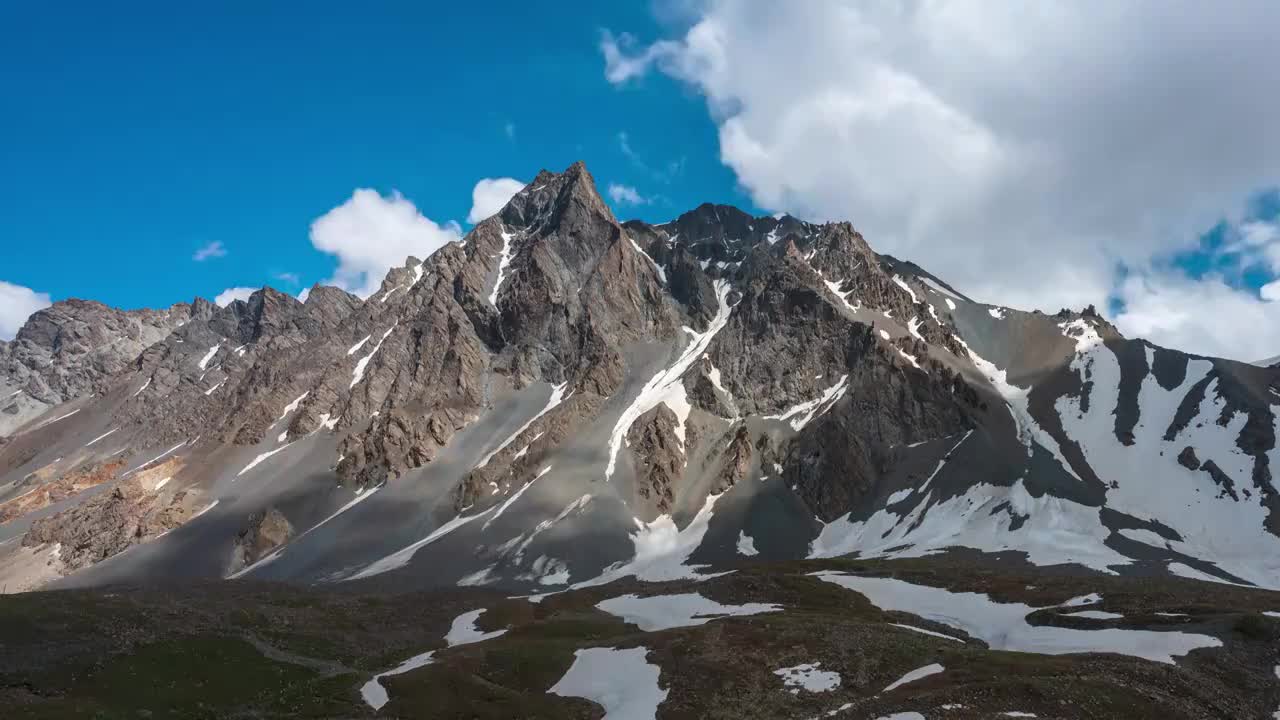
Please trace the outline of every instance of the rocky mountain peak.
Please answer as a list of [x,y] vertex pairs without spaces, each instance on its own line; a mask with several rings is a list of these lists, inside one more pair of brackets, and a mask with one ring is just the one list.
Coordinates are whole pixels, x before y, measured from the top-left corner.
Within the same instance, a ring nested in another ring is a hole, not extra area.
[[553,226],[566,225],[571,229],[601,217],[616,224],[616,220],[599,194],[593,177],[582,162],[578,161],[559,174],[542,170],[531,183],[513,197],[497,216],[507,226],[533,232]]

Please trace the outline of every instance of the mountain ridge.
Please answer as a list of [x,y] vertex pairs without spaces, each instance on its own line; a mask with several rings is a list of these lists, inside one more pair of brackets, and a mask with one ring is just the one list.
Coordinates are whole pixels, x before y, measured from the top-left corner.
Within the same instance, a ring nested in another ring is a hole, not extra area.
[[[975,303],[914,263],[877,254],[849,222],[811,224],[789,216],[756,218],[729,206],[704,204],[661,225],[615,219],[584,165],[577,162],[561,173],[541,172],[498,213],[476,224],[462,241],[388,271],[379,291],[365,300],[318,285],[304,303],[267,287],[222,309],[198,298],[181,324],[68,404],[9,437],[0,453],[6,502],[39,480],[95,467],[116,446],[139,469],[180,457],[185,498],[240,504],[217,535],[240,536],[251,521],[278,512],[297,535],[258,555],[301,555],[370,493],[383,495],[434,465],[430,491],[387,511],[409,523],[390,535],[426,537],[465,526],[485,512],[487,529],[537,481],[560,506],[607,486],[610,508],[582,523],[615,538],[608,553],[629,555],[628,523],[671,523],[676,535],[729,492],[739,521],[755,526],[751,502],[781,508],[789,526],[778,532],[781,557],[857,549],[863,522],[889,522],[910,553],[968,544],[975,516],[957,511],[956,502],[986,502],[1001,529],[977,548],[1042,553],[1098,569],[1184,567],[1224,580],[1277,584],[1277,569],[1243,558],[1244,526],[1263,547],[1276,540],[1280,509],[1270,472],[1278,381],[1273,370],[1195,356],[1124,338],[1092,308],[1049,315]],[[1153,515],[1127,496],[1143,463],[1157,463],[1187,486],[1187,501],[1241,522],[1239,527],[1178,531],[1187,520]],[[1050,499],[1080,523],[1082,558],[1054,553],[1024,527]],[[310,467],[280,490],[249,501],[238,483],[282,462]],[[721,559],[735,555],[736,541],[705,539],[689,552]],[[481,552],[463,564],[513,565],[516,555]],[[567,576],[587,576],[626,559],[598,557]],[[503,583],[529,574],[524,553]],[[935,538],[935,517],[962,523]],[[82,443],[109,431],[110,447]],[[200,576],[223,576],[212,557]],[[734,490],[759,477],[764,490]],[[221,556],[231,536],[210,541]],[[36,336],[48,313],[20,337]],[[337,489],[316,489],[327,474]],[[315,578],[352,572],[333,567]]]

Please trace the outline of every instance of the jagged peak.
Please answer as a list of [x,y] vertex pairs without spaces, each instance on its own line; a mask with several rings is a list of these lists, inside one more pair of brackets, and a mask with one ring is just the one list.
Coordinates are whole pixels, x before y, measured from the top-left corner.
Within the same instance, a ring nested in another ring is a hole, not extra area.
[[575,213],[603,216],[612,224],[617,224],[617,220],[601,197],[593,177],[582,161],[577,161],[560,173],[541,170],[535,178],[512,198],[497,215],[502,223],[509,226],[531,229],[556,225]]

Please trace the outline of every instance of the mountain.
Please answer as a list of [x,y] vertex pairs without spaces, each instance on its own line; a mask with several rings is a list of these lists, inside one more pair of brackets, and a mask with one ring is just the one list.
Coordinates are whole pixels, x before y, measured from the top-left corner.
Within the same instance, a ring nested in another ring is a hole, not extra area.
[[[1102,708],[1134,708],[1120,684],[1138,686],[1152,717],[1260,717],[1277,703],[1265,644],[1280,625],[1260,613],[1280,584],[1280,501],[1273,476],[1280,369],[1192,355],[1123,336],[1092,307],[1049,315],[980,303],[915,263],[876,253],[851,224],[752,216],[729,206],[705,204],[663,225],[616,221],[581,162],[560,173],[544,172],[461,241],[391,271],[368,300],[318,285],[304,303],[267,287],[222,309],[202,299],[161,312],[118,310],[67,300],[33,316],[13,342],[0,347],[0,382],[17,391],[0,449],[0,579],[10,591],[81,588],[57,601],[91,602],[102,585],[179,582],[210,628],[241,588],[262,587],[260,600],[309,592],[336,617],[349,617],[351,597],[370,603],[469,598],[536,643],[563,630],[571,615],[674,592],[685,599],[615,614],[642,628],[709,594],[713,615],[754,615],[683,631],[700,663],[726,664],[714,628],[770,627],[804,647],[836,642],[807,660],[769,651],[770,662],[795,664],[767,682],[822,683],[813,658],[845,670],[833,697],[805,686],[731,717],[856,712],[918,711],[916,706],[858,700],[884,672],[847,648],[869,641],[888,668],[957,641],[892,630],[893,612],[945,634],[963,626],[966,675],[946,681],[965,700],[930,699],[986,718],[994,697],[1070,717],[1115,717],[1061,709],[1080,690],[1065,679],[1084,664],[1037,669],[1056,678],[1040,696],[1017,683],[976,690],[1001,651],[1119,653]],[[716,690],[673,679],[679,647],[662,645],[666,712],[702,718]],[[360,639],[299,627],[282,643],[360,645],[341,664],[357,676],[386,666]],[[101,613],[125,625],[174,600],[139,590]],[[831,615],[835,599],[862,593],[879,629]],[[939,607],[989,598],[972,622],[929,605],[939,584],[958,594]],[[543,679],[503,677],[506,702],[552,702],[526,694]],[[498,664],[523,652],[515,641],[485,638]],[[547,708],[545,716],[595,716],[590,701]],[[650,672],[641,658],[599,658],[623,674]],[[753,603],[776,606],[777,618],[713,609]],[[461,678],[485,676],[462,655],[444,654]],[[1041,639],[1024,616],[1076,631]],[[1082,611],[1045,609],[1108,587]],[[555,652],[557,676],[572,689],[571,653]],[[1151,674],[1176,658],[1182,690]],[[399,680],[376,681],[373,690],[407,703]],[[867,577],[906,574],[895,594]],[[841,632],[816,637],[804,614]],[[479,695],[450,700],[468,718]],[[998,633],[982,625],[1012,612]],[[277,660],[293,651],[275,645],[265,656]],[[1227,663],[1231,679],[1205,668]]]

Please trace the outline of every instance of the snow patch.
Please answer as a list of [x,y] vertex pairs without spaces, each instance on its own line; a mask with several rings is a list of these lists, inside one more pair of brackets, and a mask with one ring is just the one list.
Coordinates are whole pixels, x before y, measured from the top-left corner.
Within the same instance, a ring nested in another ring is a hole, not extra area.
[[891,623],[891,625],[918,633],[951,641],[965,643],[963,639],[942,633],[910,625],[898,623]]
[[727,324],[731,309],[726,301],[731,287],[726,280],[717,280],[714,285],[719,309],[704,333],[698,333],[687,327],[683,328],[691,337],[689,343],[675,362],[658,373],[646,383],[634,401],[622,412],[611,433],[609,444],[609,459],[606,471],[606,480],[611,480],[616,468],[617,459],[626,433],[638,418],[662,403],[676,413],[680,421],[675,433],[684,448],[684,426],[691,408],[684,389],[683,376],[705,351],[716,334]]
[[380,673],[364,684],[361,689],[361,696],[368,705],[376,711],[386,704],[389,698],[385,689],[378,680],[382,678],[402,674],[427,665],[432,662],[434,651],[428,651],[411,658],[390,670]]
[[625,622],[637,625],[642,631],[651,632],[678,627],[688,627],[701,625],[716,619],[735,616],[746,616],[782,610],[778,605],[759,603],[749,603],[741,605],[724,605],[695,593],[679,594],[642,597],[630,594],[608,599],[596,604],[598,609],[622,618]]
[[919,299],[914,291],[901,276],[895,274],[893,277],[893,282],[907,292],[911,297],[913,305],[919,303]]
[[117,428],[112,429],[88,442],[84,447],[89,447],[95,444],[101,440],[113,434],[119,430],[118,426]]
[[945,670],[944,666],[935,663],[910,671],[889,685],[882,692],[889,692],[897,688],[907,684],[935,674],[941,673]]
[[449,647],[475,643],[498,637],[506,633],[507,628],[489,632],[480,631],[475,625],[475,621],[486,611],[482,608],[465,613],[455,618],[445,639]]
[[754,545],[754,541],[752,537],[745,534],[745,531],[740,531],[737,543],[737,552],[741,555],[750,557],[758,555],[758,552]]
[[635,518],[637,531],[630,536],[635,549],[635,556],[629,561],[612,565],[595,578],[575,584],[574,589],[604,584],[620,578],[631,576],[646,582],[657,582],[681,579],[698,579],[708,577],[700,574],[701,566],[689,566],[685,564],[689,557],[699,546],[708,528],[715,503],[723,494],[712,494],[707,497],[703,507],[683,530],[677,527],[671,515],[662,515],[649,524]]
[[659,277],[662,284],[667,285],[667,279],[665,270],[646,252],[635,241],[629,234],[628,239],[635,250],[643,257],[647,260],[654,269]]
[[239,472],[236,476],[237,478],[243,475],[264,461],[289,447],[293,444],[290,443],[260,454],[256,457]]
[[372,350],[358,361],[356,366],[353,371],[353,378],[348,389],[354,388],[363,378],[365,370],[369,362],[378,351],[385,340],[395,328],[398,323],[398,319],[381,337],[378,342]]
[[926,498],[903,516],[884,507],[865,520],[853,522],[848,514],[825,525],[811,546],[811,558],[834,557],[856,552],[863,558],[889,557],[896,558],[928,556],[952,547],[965,547],[990,552],[1014,551],[1026,554],[1027,561],[1040,566],[1076,563],[1113,575],[1112,566],[1129,564],[1131,560],[1103,544],[1110,531],[1101,522],[1099,509],[1047,494],[1037,497],[1030,494],[1021,479],[1010,488],[982,483],[972,486],[965,493],[931,505]]
[[511,240],[515,236],[504,229],[500,233],[503,240],[503,246],[500,253],[496,279],[494,287],[490,294],[489,299],[490,304],[496,307],[499,294],[502,285],[505,279],[506,270],[512,258]]
[[845,373],[835,384],[823,391],[822,395],[815,399],[801,403],[780,414],[764,416],[765,420],[776,420],[787,422],[795,431],[799,431],[815,418],[824,413],[844,396],[848,388],[847,381],[849,376]]
[[[916,279],[920,281],[933,290],[955,300],[962,300],[961,297],[927,276],[916,276]],[[948,303],[954,311],[954,304]]]
[[209,362],[216,354],[220,348],[220,343],[212,347],[208,351],[201,359],[198,363],[199,370],[205,370]]
[[514,441],[536,421],[556,407],[567,397],[564,392],[567,386],[567,382],[553,387],[550,397],[542,409],[509,436],[493,450],[484,456],[476,467],[481,468],[485,467],[490,460]]
[[523,485],[500,505],[497,510],[485,523],[481,528],[486,529],[503,514],[512,505],[540,478],[550,472],[553,466],[547,466],[540,471],[533,479]]
[[1172,631],[1162,632],[1113,628],[1094,630],[1079,630],[1047,626],[1033,626],[1026,621],[1027,616],[1039,609],[1020,603],[999,603],[980,593],[959,593],[940,588],[909,583],[898,579],[849,575],[831,571],[814,572],[814,576],[860,593],[882,610],[906,612],[959,629],[987,642],[992,650],[1008,650],[1051,655],[1096,652],[1111,652],[1172,664],[1175,659],[1199,648],[1222,646],[1221,640],[1212,636]]
[[600,704],[605,709],[604,720],[651,720],[656,717],[658,707],[667,698],[668,690],[658,687],[660,668],[647,662],[648,650],[642,647],[624,649],[606,648],[576,649],[574,662],[564,676],[546,692],[562,696],[584,698]]
[[1085,610],[1083,611],[1077,611],[1069,613],[1064,613],[1064,616],[1076,618],[1103,620],[1123,619],[1124,615],[1105,611],[1093,610]]
[[347,354],[348,357],[352,355],[358,351],[371,339],[371,335],[367,335],[348,349]]
[[841,677],[837,672],[819,670],[821,662],[815,662],[777,669],[773,674],[781,677],[785,688],[790,688],[791,694],[797,694],[802,690],[815,693],[828,692],[835,690],[841,683]]
[[407,565],[419,549],[431,544],[455,531],[459,528],[486,516],[496,508],[491,508],[476,514],[468,516],[459,515],[439,527],[424,538],[409,545],[374,562],[344,580],[352,580],[375,576]]

